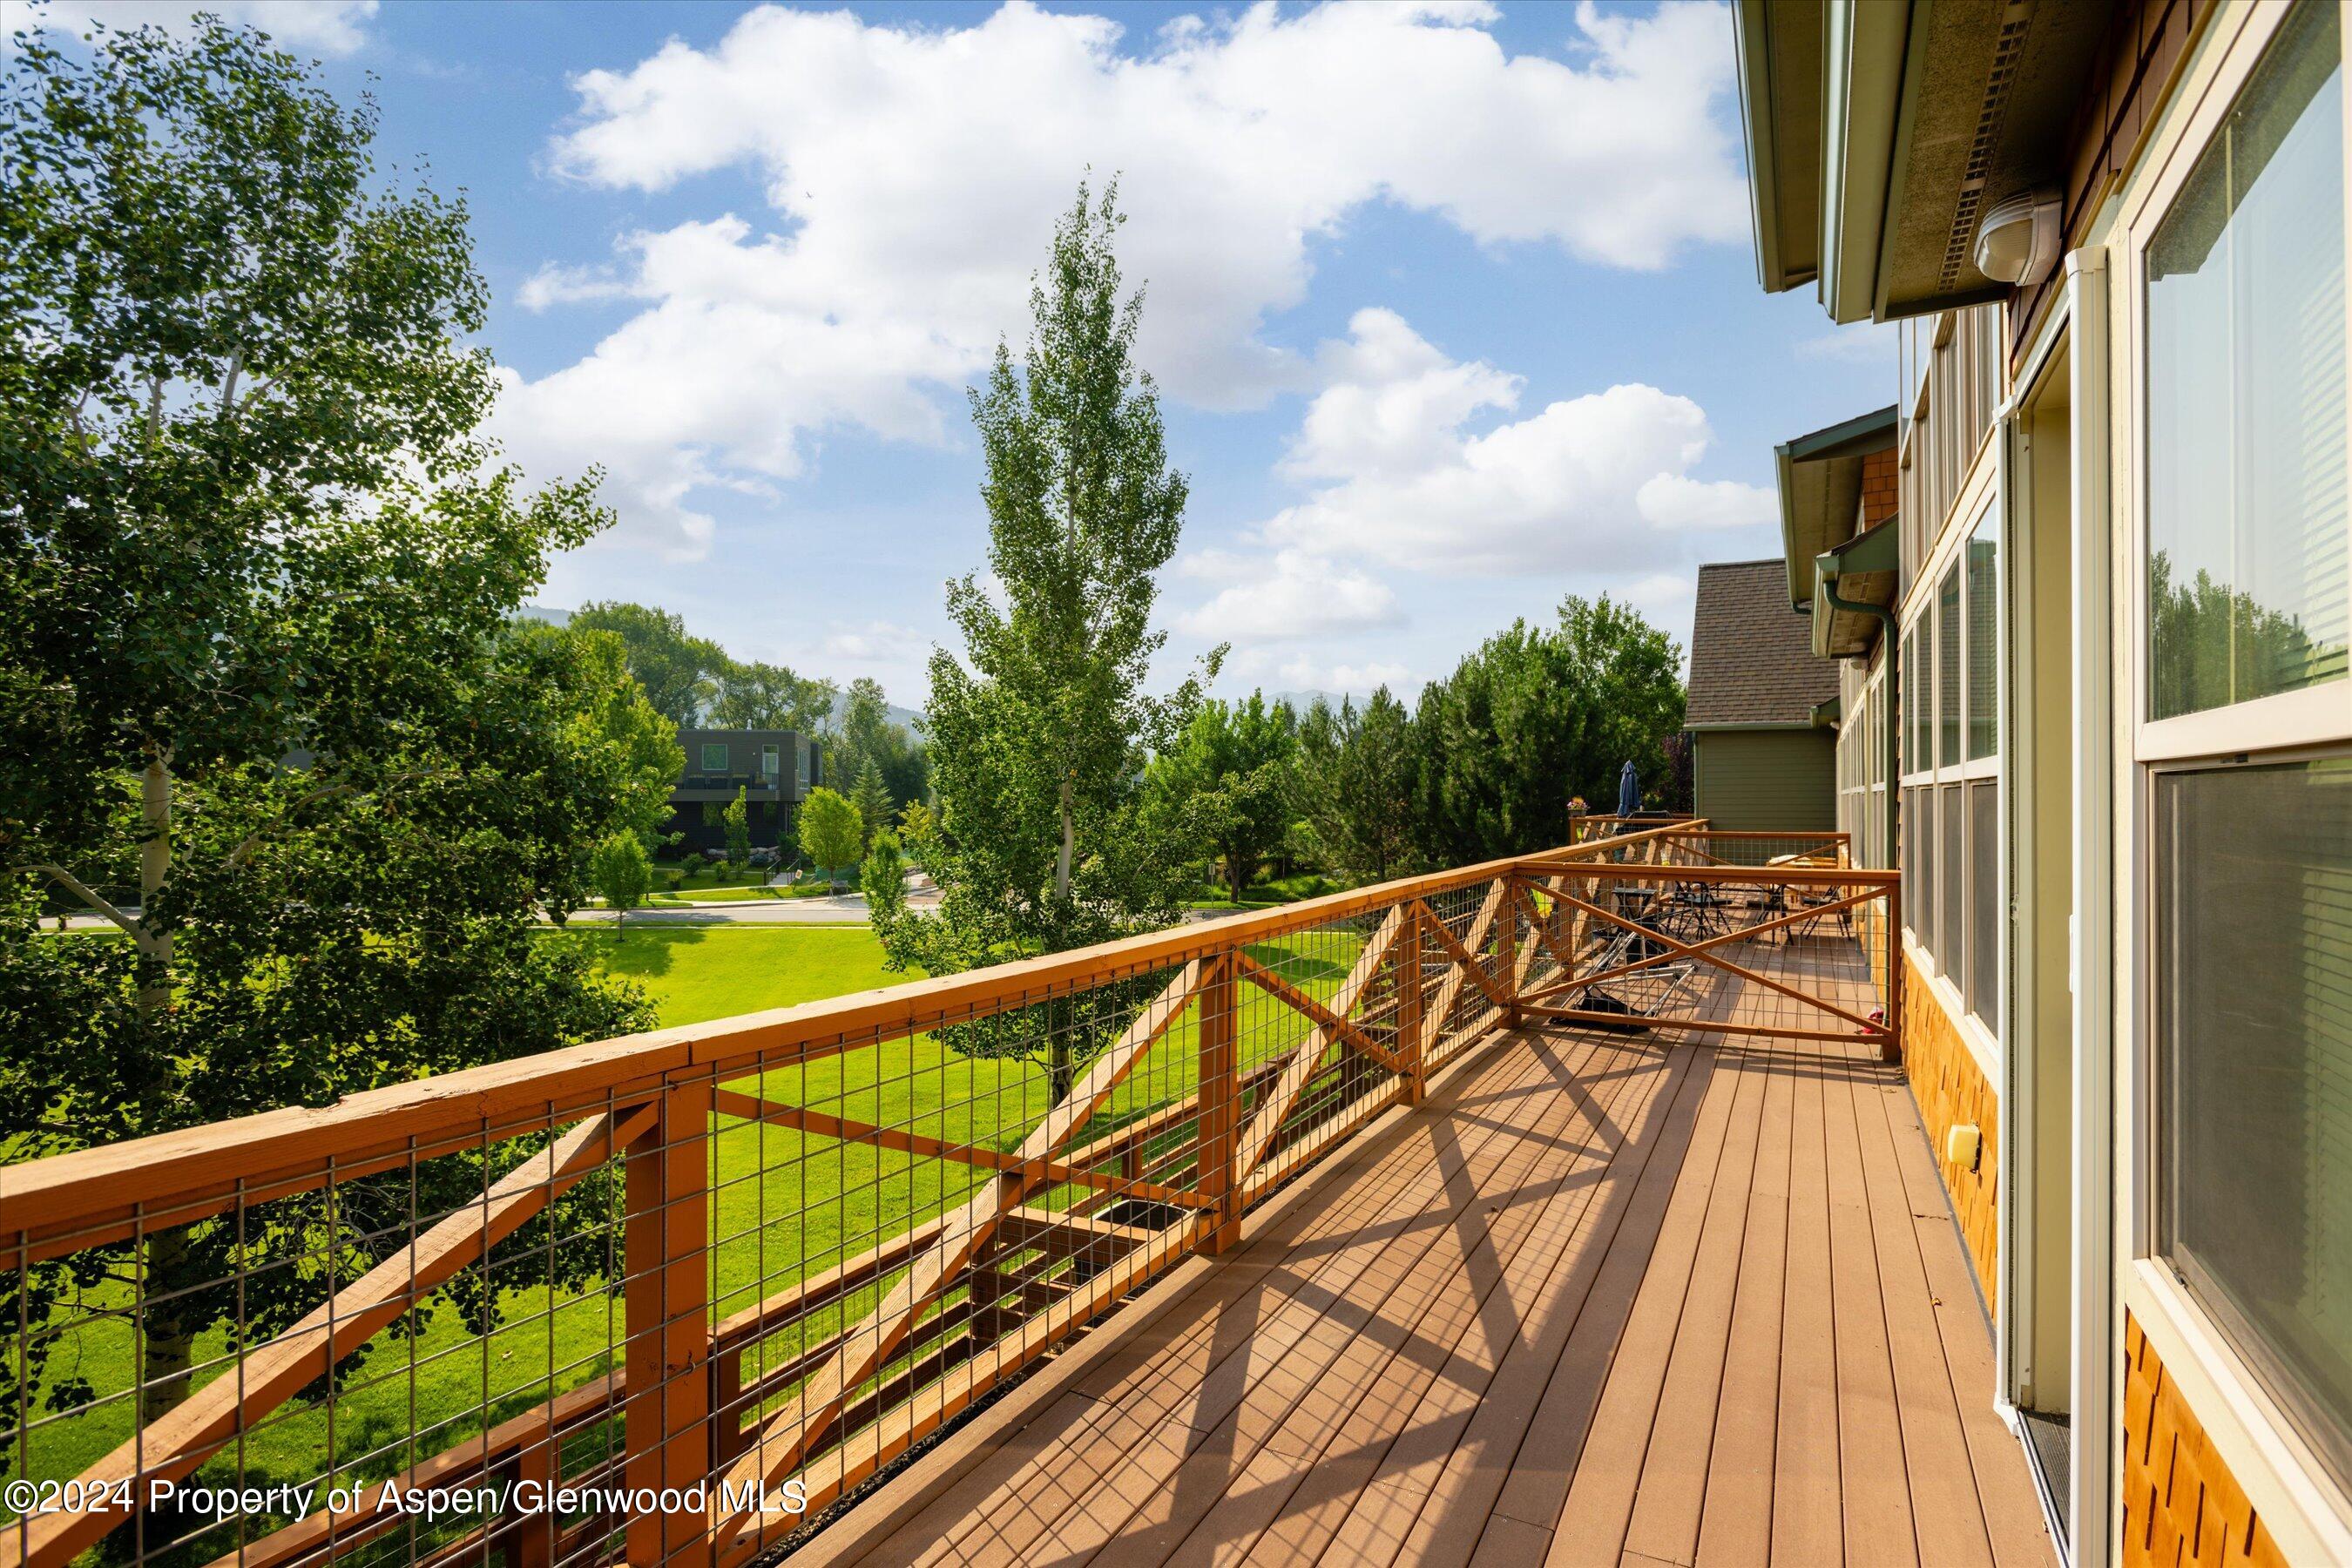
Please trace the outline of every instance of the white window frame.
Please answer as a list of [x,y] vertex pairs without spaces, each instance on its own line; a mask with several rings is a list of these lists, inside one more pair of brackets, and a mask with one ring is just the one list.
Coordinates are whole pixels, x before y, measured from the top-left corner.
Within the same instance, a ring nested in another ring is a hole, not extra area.
[[[1905,662],[1900,679],[1925,715],[1929,746],[1940,748],[1940,637],[1930,634],[1945,572],[1958,571],[1960,633],[1957,689],[1959,761],[1916,768],[1911,731],[1904,734],[1903,790],[1937,791],[1953,784],[1965,810],[1969,787],[1979,781],[1993,781],[1996,823],[2008,822],[2008,613],[2001,588],[2012,543],[1997,479],[1999,440],[1989,438],[1973,457],[1970,472],[1909,591],[1910,606],[1899,635],[1918,634],[1914,657]],[[2009,942],[1997,942],[1995,982],[2001,1005],[1988,1020],[1969,1011],[1948,955],[1919,941],[1930,900],[1941,908],[1946,868],[1942,865],[1941,795],[1937,793],[1937,830],[1920,844],[1931,868],[1925,900],[1906,898],[1904,944],[1991,1081],[2000,1081],[2001,1039],[2011,984]],[[1996,541],[2000,564],[1992,584],[1995,745],[1990,756],[1967,758],[1970,688],[1968,630],[1973,596],[1965,559],[1968,541],[1989,524]],[[1996,903],[2006,900],[2009,871],[2006,854],[1998,858]],[[1966,822],[1961,828],[1960,875],[1969,876]],[[1966,887],[1959,900],[1964,915],[1975,907],[1976,890]],[[1921,825],[1916,813],[1904,823],[1907,843]],[[2010,923],[2004,917],[1998,925],[2006,933]]]
[[[2115,658],[2126,675],[2115,694],[2115,921],[2117,1236],[2124,1304],[2151,1341],[2223,1460],[2291,1561],[2352,1561],[2352,1499],[2245,1356],[2156,1250],[2157,1152],[2154,816],[2158,775],[2196,767],[2352,753],[2352,678],[2161,721],[2149,721],[2147,584],[2149,502],[2147,248],[2290,10],[2286,6],[2226,7],[2214,20],[2165,116],[2172,137],[2132,178],[2119,203],[2110,274],[2120,387],[2113,430],[2121,447],[2112,592]],[[2352,355],[2352,309],[2347,309],[2347,355]],[[2352,256],[2352,200],[2347,200],[2347,256]],[[2352,123],[2347,123],[2347,168],[2352,168]],[[2352,400],[2347,400],[2347,442],[2352,442]]]

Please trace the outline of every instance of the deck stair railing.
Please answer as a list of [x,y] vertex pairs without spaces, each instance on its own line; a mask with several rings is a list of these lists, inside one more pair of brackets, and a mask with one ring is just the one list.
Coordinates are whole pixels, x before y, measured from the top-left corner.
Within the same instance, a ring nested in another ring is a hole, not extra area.
[[1877,997],[1896,894],[1894,874],[1852,868],[1840,835],[1801,836],[1769,847],[1685,818],[1529,855],[943,979],[593,1045],[286,1111],[0,1169],[1,1447],[9,1479],[0,1564],[58,1565],[95,1549],[105,1561],[289,1567],[330,1563],[740,1564],[773,1547],[1177,1263],[1232,1247],[1249,1208],[1389,1115],[1499,1032],[1532,1023],[1650,1031],[1663,1039],[1840,1037],[1895,1048],[1899,998]]

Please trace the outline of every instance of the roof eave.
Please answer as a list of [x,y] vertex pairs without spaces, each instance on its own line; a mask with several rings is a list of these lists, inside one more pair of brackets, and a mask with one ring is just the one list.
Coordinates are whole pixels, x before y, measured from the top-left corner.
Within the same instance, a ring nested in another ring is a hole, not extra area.
[[1780,507],[1782,553],[1791,609],[1801,612],[1812,597],[1814,584],[1813,557],[1834,542],[1828,535],[1840,520],[1802,516],[1797,492],[1799,465],[1856,458],[1894,447],[1898,432],[1896,407],[1891,405],[1778,445],[1775,449],[1776,485]]
[[1850,0],[1828,0],[1823,34],[1822,299],[1832,319],[1843,324],[1872,319],[1879,308],[1890,177],[1896,162],[1911,6]]
[[1769,31],[1765,0],[1736,0],[1732,8],[1739,108],[1749,178],[1748,182],[1759,283],[1766,293],[1779,293],[1813,276],[1810,268],[1800,277],[1783,262],[1777,172],[1778,130],[1770,85]]

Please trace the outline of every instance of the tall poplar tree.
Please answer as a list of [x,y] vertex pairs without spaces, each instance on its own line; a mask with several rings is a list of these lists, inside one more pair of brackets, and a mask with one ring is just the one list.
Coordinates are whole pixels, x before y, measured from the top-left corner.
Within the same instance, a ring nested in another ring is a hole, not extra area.
[[[1085,185],[1055,230],[1049,265],[1032,290],[1032,332],[1021,361],[1002,342],[986,385],[970,394],[986,464],[982,495],[991,523],[988,561],[1001,600],[971,574],[948,584],[947,608],[965,644],[961,655],[934,650],[926,726],[939,812],[913,848],[942,890],[937,912],[909,913],[898,900],[874,911],[891,963],[938,975],[1162,927],[1180,919],[1189,847],[1175,825],[1146,808],[1141,783],[1147,757],[1171,745],[1200,709],[1202,682],[1223,651],[1163,697],[1146,690],[1149,664],[1166,638],[1150,625],[1159,573],[1177,548],[1188,486],[1169,463],[1155,385],[1131,356],[1143,296],[1123,295],[1114,244],[1119,222],[1115,183],[1097,200]],[[973,1055],[1027,1058],[1044,1068],[1054,1100],[1136,1004],[1129,985],[942,1032]]]

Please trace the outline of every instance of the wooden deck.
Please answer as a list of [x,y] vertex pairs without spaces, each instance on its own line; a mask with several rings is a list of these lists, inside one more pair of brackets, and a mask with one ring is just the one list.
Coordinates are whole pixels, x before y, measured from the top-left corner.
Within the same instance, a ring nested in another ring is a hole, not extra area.
[[1269,1563],[1941,1564],[2054,1563],[2021,1450],[1990,1406],[1993,1378],[1988,1326],[1901,1073],[1851,1046],[1795,1041],[1690,1045],[1556,1026],[1502,1037],[1433,1093],[1253,1217],[1237,1251],[1192,1262],[808,1543],[795,1562],[1045,1564]]

